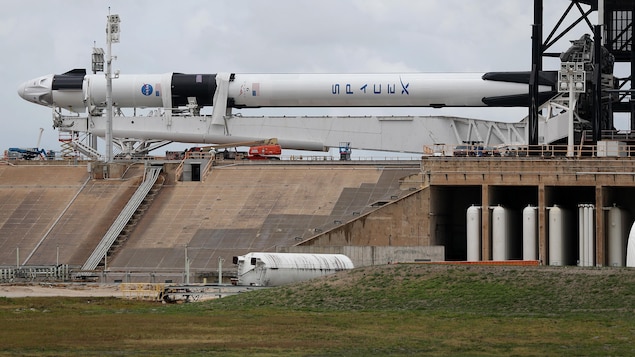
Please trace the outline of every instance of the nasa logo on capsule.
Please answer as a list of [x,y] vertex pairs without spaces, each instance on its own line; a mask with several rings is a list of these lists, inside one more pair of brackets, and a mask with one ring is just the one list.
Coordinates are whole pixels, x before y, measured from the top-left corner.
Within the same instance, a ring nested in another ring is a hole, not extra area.
[[149,96],[153,93],[153,89],[152,85],[148,84],[143,84],[142,88],[141,86],[141,91],[143,95],[148,96]]

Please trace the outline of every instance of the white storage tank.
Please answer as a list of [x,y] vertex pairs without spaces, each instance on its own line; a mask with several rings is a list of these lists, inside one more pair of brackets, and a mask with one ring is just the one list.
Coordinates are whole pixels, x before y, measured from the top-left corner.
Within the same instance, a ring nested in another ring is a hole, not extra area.
[[594,228],[595,212],[595,206],[592,204],[579,204],[578,207],[579,214],[578,215],[578,222],[579,226],[578,233],[579,252],[578,261],[579,266],[595,266],[595,232]]
[[523,223],[523,260],[538,260],[538,230],[537,207],[529,205],[523,209],[522,217]]
[[481,235],[482,227],[481,223],[482,219],[482,207],[473,205],[467,209],[466,217],[467,219],[467,261],[481,261]]
[[569,212],[555,204],[553,207],[549,207],[549,219],[548,254],[548,265],[560,266],[569,264],[570,263],[568,259],[570,246],[569,241],[570,231],[573,227],[568,227],[568,222]]
[[354,267],[351,259],[344,255],[340,254],[317,254],[283,253],[251,252],[243,256],[235,256],[233,260],[238,266],[237,271],[238,285],[249,286],[277,286],[307,280],[318,277],[328,275],[344,270],[353,269]]
[[492,260],[497,261],[511,260],[512,250],[510,239],[510,229],[511,231],[510,216],[507,209],[499,205],[493,209],[492,214]]
[[626,247],[628,231],[628,225],[627,212],[623,209],[614,205],[608,209],[607,235],[608,237],[608,266],[623,267],[626,263]]
[[635,267],[635,222],[631,227],[627,243],[626,262],[626,267]]

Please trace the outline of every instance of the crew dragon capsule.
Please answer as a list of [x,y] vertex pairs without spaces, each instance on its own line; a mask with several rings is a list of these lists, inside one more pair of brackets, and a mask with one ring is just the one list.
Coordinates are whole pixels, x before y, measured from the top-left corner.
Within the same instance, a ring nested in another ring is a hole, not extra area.
[[[529,72],[490,72],[486,73],[395,73],[373,74],[187,74],[178,73],[121,75],[112,80],[112,104],[120,108],[175,108],[185,106],[195,98],[198,107],[212,106],[215,92],[223,87],[227,94],[227,106],[235,108],[288,107],[493,107],[527,106],[529,102],[528,92]],[[106,106],[106,79],[104,74],[86,74],[85,69],[75,69],[60,75],[47,75],[25,82],[18,87],[18,94],[27,101],[46,106],[64,108],[74,112],[78,112]],[[539,81],[539,93],[544,102],[554,95],[555,73],[542,72]],[[224,87],[220,78],[226,78]]]

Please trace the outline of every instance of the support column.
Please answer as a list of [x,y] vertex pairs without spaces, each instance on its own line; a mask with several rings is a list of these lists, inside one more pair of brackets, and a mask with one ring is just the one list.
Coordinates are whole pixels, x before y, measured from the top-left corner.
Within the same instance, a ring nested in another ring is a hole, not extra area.
[[601,77],[602,73],[601,71],[602,67],[601,48],[601,25],[594,25],[594,65],[593,80],[594,110],[592,123],[593,143],[597,143],[601,138],[601,130],[606,128],[602,128],[602,88]]
[[[631,30],[631,42],[630,46],[631,50],[630,77],[630,87],[631,91],[635,91],[635,81],[633,80],[635,76],[635,33]],[[635,95],[631,95],[629,105],[630,103],[630,129],[635,131]],[[633,17],[635,17],[635,3],[633,1],[631,11],[631,20],[634,21]],[[635,26],[633,23],[632,26]]]
[[481,213],[482,211],[481,223],[482,227],[481,238],[481,248],[482,246],[481,259],[483,261],[487,261],[491,260],[491,248],[490,231],[491,233],[490,220],[491,222],[490,215],[491,215],[489,207],[489,194],[490,186],[486,184],[482,184],[482,200],[481,204],[482,208]]
[[539,93],[538,89],[539,85],[539,76],[542,69],[542,24],[543,0],[534,0],[534,22],[532,26],[532,64],[529,85],[529,93],[530,103],[529,101],[528,132],[527,139],[529,145],[538,145],[538,139]]
[[604,201],[604,186],[598,185],[595,189],[595,194],[596,198],[595,203],[596,208],[595,223],[595,247],[596,245],[595,256],[596,266],[607,266],[606,257],[605,220],[604,207],[608,206]]

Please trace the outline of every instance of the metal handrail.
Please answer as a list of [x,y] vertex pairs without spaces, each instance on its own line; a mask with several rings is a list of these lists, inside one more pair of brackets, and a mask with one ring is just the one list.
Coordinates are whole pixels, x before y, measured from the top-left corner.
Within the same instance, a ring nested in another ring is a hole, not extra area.
[[110,248],[145,198],[158,178],[163,167],[151,167],[147,169],[146,178],[138,188],[97,246],[82,267],[82,270],[94,270],[105,256]]

